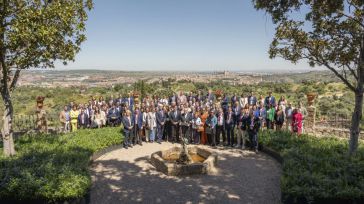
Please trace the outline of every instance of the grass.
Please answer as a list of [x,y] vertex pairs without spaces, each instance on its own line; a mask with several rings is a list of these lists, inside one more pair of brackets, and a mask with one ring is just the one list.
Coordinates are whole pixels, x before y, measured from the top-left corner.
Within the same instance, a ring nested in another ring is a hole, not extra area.
[[355,201],[364,200],[364,145],[360,144],[357,153],[351,157],[348,154],[348,145],[346,140],[342,140],[335,138],[321,138],[305,135],[298,137],[285,132],[263,132],[260,137],[260,141],[263,145],[271,148],[279,153],[283,158],[283,173],[281,179],[281,189],[284,203],[305,203],[309,202],[320,203],[325,201],[354,203]]
[[0,154],[0,196],[1,200],[13,200],[17,201],[42,200],[49,202],[77,199],[83,197],[87,192],[91,184],[91,179],[89,169],[90,157],[93,153],[115,144],[120,144],[122,139],[120,132],[120,128],[106,128],[94,130],[79,130],[78,132],[61,135],[27,135],[20,138],[16,143],[17,156],[10,158],[6,158]]

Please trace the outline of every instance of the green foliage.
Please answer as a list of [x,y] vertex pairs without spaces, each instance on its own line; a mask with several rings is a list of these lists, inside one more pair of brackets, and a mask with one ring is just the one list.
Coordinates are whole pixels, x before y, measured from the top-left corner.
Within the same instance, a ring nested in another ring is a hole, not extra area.
[[76,132],[63,135],[27,135],[20,138],[16,143],[16,149],[19,151],[15,157],[7,158],[0,155],[0,199],[23,200],[38,200],[55,201],[79,198],[85,195],[91,184],[91,180],[89,170],[89,161],[91,154],[114,144],[120,144],[122,140],[120,132],[120,128],[103,128],[105,129],[85,130],[80,130]]
[[347,152],[348,145],[346,141],[335,138],[321,138],[305,135],[298,137],[286,132],[273,132],[263,131],[260,136],[260,141],[263,146],[267,146],[280,153],[283,158],[283,173],[281,179],[281,190],[284,196],[283,198],[285,202],[294,203],[302,199],[307,202],[312,201],[317,201],[322,199],[345,200],[356,200],[364,198],[364,146],[362,143],[355,156],[350,157]]

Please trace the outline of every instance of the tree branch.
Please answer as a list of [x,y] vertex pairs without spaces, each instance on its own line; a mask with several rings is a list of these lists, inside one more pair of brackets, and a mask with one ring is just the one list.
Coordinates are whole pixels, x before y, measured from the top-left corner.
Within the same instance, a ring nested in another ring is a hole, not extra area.
[[336,69],[331,66],[326,62],[322,61],[324,62],[319,62],[324,65],[330,70],[333,72],[335,72],[333,73],[345,83],[343,84],[346,84],[350,90],[351,89],[354,93],[356,90],[356,88],[350,83],[348,79],[341,75]]
[[346,66],[348,70],[349,70],[356,80],[358,80],[358,77],[354,70],[348,65],[346,63],[345,68]]
[[21,69],[18,68],[15,72],[13,78],[13,80],[12,81],[9,90],[10,88],[10,92],[11,92],[15,89],[17,82],[19,78]]
[[355,21],[356,22],[362,27],[364,28],[364,23],[357,19],[352,16],[349,15],[340,10],[337,10],[338,13],[346,17],[351,20]]

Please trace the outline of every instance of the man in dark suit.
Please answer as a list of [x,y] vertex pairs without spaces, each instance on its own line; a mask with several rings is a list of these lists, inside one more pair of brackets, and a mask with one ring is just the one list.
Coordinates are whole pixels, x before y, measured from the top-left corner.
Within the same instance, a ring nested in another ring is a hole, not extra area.
[[234,122],[234,115],[230,106],[226,115],[225,122],[225,127],[227,135],[227,145],[233,147],[234,143],[234,134],[233,130]]
[[255,117],[253,111],[250,111],[249,116],[246,123],[247,123],[247,130],[249,137],[250,142],[251,140],[251,148],[254,149],[255,149],[256,154],[258,151],[258,133],[260,128],[261,122],[260,124],[260,119],[257,117]]
[[134,125],[134,121],[132,117],[131,116],[131,112],[128,110],[127,109],[125,116],[123,116],[122,121],[124,128],[124,140],[123,144],[124,148],[132,147],[131,141],[130,140],[132,132]]
[[237,98],[236,93],[234,93],[234,94],[231,98],[231,106],[235,106],[234,105],[238,100],[238,96]]
[[192,120],[192,115],[188,109],[186,107],[183,111],[182,109],[181,117],[181,121],[182,137],[188,139],[189,142],[192,142],[192,137],[190,129]]
[[224,113],[222,109],[220,109],[217,114],[217,118],[216,133],[216,145],[219,145],[220,143],[220,136],[222,133],[223,142],[223,146],[226,142],[225,126],[225,122]]
[[195,97],[197,102],[200,102],[204,100],[204,98],[202,94],[201,95],[201,91],[198,91],[197,95]]
[[143,127],[143,118],[142,114],[139,109],[140,108],[136,108],[133,115],[134,126],[133,130],[134,140],[134,145],[137,144],[142,145],[141,133],[140,135],[140,133]]
[[166,114],[163,109],[163,106],[161,105],[159,105],[159,109],[157,113],[156,112],[157,128],[157,143],[161,143],[163,137],[164,127],[166,120]]
[[116,99],[116,104],[118,101],[120,105],[121,104],[123,103],[123,98],[121,94],[118,95],[120,96]]
[[181,115],[176,106],[174,106],[173,108],[172,106],[172,111],[170,112],[170,116],[169,116],[171,123],[172,135],[172,139],[173,141],[178,142],[179,140],[179,127],[180,117]]
[[264,101],[266,108],[269,107],[269,103],[270,105],[271,103],[274,108],[276,105],[276,101],[274,95],[273,97],[271,90],[269,93],[268,91],[268,95],[265,99],[265,103]]
[[224,93],[223,98],[221,102],[221,107],[222,107],[225,114],[227,113],[229,105],[228,102],[229,101],[227,95],[225,94]]
[[79,128],[83,128],[84,129],[88,127],[89,125],[89,118],[88,114],[85,113],[85,109],[83,108],[82,107],[81,112],[78,116],[78,122]]

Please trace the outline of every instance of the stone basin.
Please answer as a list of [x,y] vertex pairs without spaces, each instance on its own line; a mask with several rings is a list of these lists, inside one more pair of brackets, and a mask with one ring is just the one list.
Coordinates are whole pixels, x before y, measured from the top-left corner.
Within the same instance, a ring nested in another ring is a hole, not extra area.
[[208,174],[212,173],[216,171],[217,155],[216,153],[207,149],[201,147],[195,146],[191,146],[193,147],[188,147],[188,152],[192,159],[192,162],[188,164],[180,164],[176,162],[181,152],[181,147],[174,147],[167,150],[161,151],[156,152],[151,155],[151,162],[154,167],[159,171],[167,175],[174,176],[178,176],[198,174]]

